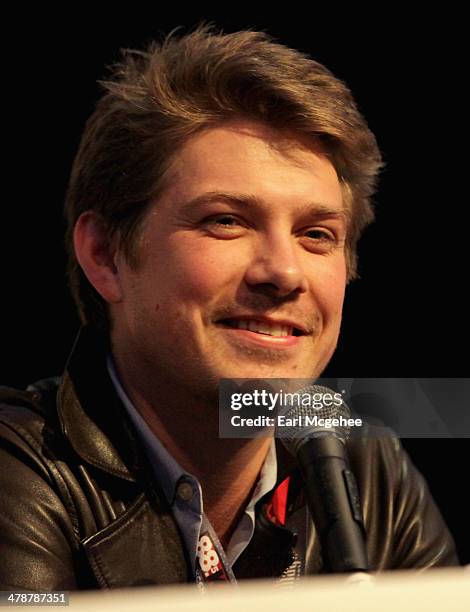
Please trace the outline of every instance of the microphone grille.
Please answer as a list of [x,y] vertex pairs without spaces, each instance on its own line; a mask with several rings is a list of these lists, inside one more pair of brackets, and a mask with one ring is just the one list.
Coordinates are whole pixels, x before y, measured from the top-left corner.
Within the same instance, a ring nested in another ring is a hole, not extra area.
[[[351,415],[350,410],[340,395],[340,401],[330,402],[331,397],[338,398],[339,394],[325,386],[317,385],[310,385],[296,392],[295,399],[288,402],[278,414],[285,417],[284,422],[292,422],[292,425],[277,427],[276,434],[289,452],[295,456],[299,448],[309,439],[329,435],[333,435],[344,443],[349,436],[350,430],[347,424],[331,425],[331,419],[349,419]],[[299,397],[304,398],[309,395],[312,402],[299,401]]]

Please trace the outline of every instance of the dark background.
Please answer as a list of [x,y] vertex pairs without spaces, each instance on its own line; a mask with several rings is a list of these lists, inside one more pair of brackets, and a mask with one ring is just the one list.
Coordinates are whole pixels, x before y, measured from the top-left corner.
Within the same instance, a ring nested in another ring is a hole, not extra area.
[[[316,7],[258,14],[245,10],[214,12],[135,8],[125,12],[109,4],[107,15],[99,16],[82,4],[70,4],[66,12],[17,8],[17,14],[5,15],[2,43],[2,81],[4,85],[2,133],[4,168],[0,250],[1,280],[1,359],[0,384],[22,387],[36,379],[61,372],[78,326],[66,287],[63,245],[62,204],[68,173],[86,117],[91,113],[99,91],[96,81],[104,75],[104,66],[117,59],[119,47],[139,47],[147,40],[180,25],[190,27],[205,17],[230,32],[247,26],[266,30],[281,42],[307,52],[348,83],[379,142],[387,163],[376,204],[377,220],[360,242],[360,279],[348,288],[341,342],[326,375],[342,377],[468,377],[465,289],[468,284],[466,168],[459,167],[458,156],[465,119],[461,102],[464,68],[458,64],[459,15],[449,18],[441,13],[412,15],[383,7],[377,12],[347,14],[342,10],[321,11]],[[462,561],[470,564],[469,497],[464,497],[470,454],[469,439],[405,441],[405,445],[424,474],[457,542]]]

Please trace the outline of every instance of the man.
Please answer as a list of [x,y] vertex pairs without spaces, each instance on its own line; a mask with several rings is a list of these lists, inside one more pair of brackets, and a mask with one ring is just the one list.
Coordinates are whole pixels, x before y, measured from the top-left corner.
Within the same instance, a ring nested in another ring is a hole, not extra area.
[[[356,274],[355,246],[362,230],[373,218],[370,200],[381,161],[377,145],[346,87],[323,66],[257,32],[217,34],[202,26],[189,35],[149,46],[148,52],[129,52],[105,86],[106,92],[86,126],[72,172],[67,198],[69,278],[83,326],[62,378],[40,381],[24,391],[3,390],[1,416],[0,587],[49,590],[124,586],[269,576],[279,580],[295,574],[321,572],[324,564],[316,535],[303,500],[300,478],[293,465],[269,438],[226,440],[218,438],[218,383],[221,378],[315,378],[321,374],[334,352],[338,338],[345,286]],[[424,483],[395,440],[362,440],[349,443],[350,461],[357,478],[365,522],[369,560],[373,570],[456,564],[454,545]]]

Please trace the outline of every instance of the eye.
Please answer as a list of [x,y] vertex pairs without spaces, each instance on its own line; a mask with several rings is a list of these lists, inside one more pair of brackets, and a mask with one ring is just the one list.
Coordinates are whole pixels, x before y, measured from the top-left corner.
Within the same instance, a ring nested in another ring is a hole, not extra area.
[[204,231],[217,238],[232,238],[237,237],[242,234],[247,226],[242,219],[235,215],[226,213],[220,213],[222,214],[212,215],[203,219],[202,224]]
[[219,215],[211,217],[205,221],[207,222],[225,227],[233,227],[239,225],[239,220],[235,216],[227,214],[222,214],[224,215]]
[[326,254],[341,246],[341,241],[338,237],[335,231],[326,227],[310,227],[301,232],[300,238],[302,243],[306,249],[314,253]]
[[331,231],[324,228],[313,228],[308,230],[305,234],[308,238],[315,240],[322,241],[331,241],[336,242],[336,238],[335,234]]

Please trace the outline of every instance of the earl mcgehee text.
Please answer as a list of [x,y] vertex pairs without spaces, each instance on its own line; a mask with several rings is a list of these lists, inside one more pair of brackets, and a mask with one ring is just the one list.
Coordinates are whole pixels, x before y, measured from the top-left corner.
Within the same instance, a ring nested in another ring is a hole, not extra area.
[[286,415],[278,415],[275,417],[271,417],[263,415],[259,415],[253,418],[245,418],[238,415],[231,416],[231,425],[235,427],[285,427],[289,428],[294,427],[324,427],[328,428],[339,427],[362,427],[362,419],[358,418],[346,418],[342,416],[330,418],[326,418],[315,415],[301,415],[294,417],[290,417]]

